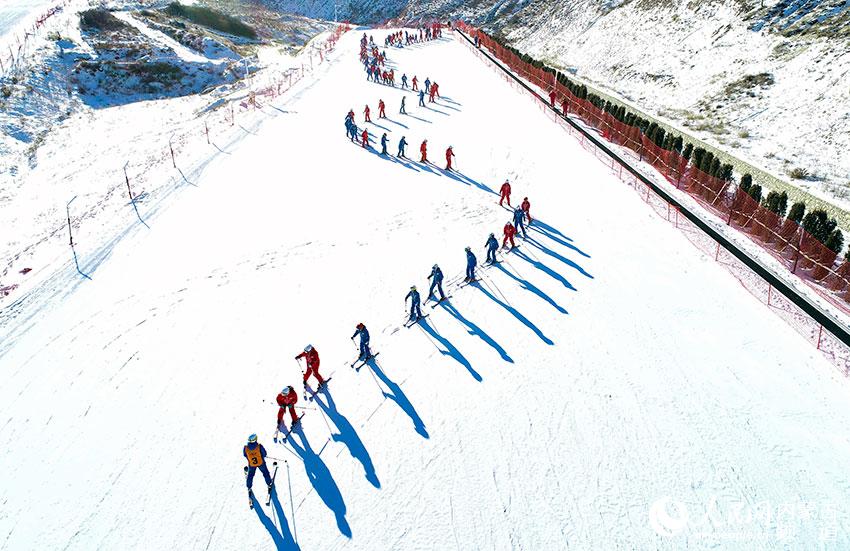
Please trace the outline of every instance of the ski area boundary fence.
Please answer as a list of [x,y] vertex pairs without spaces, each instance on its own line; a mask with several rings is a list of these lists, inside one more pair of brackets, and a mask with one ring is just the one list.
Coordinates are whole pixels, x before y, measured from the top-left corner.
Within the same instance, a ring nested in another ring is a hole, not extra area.
[[[716,228],[724,225],[734,228],[796,276],[819,296],[844,313],[850,313],[850,262],[845,261],[836,267],[837,254],[824,246],[795,222],[783,219],[767,209],[737,187],[730,193],[730,181],[711,177],[690,165],[678,152],[661,149],[637,130],[625,125],[589,102],[578,98],[557,81],[556,75],[532,66],[479,30],[459,21],[455,28],[462,41],[480,58],[502,72],[509,83],[537,99],[542,110],[578,140],[585,149],[607,165],[611,171],[632,188],[660,215],[682,232],[694,245],[726,268],[752,294],[793,327],[827,357],[845,377],[850,376],[850,332],[844,324],[796,289],[792,284]],[[714,224],[651,180],[634,165],[646,161],[669,182],[718,219]],[[543,91],[554,91],[561,100],[561,112],[532,85]],[[631,163],[602,141],[608,141],[633,158]],[[478,37],[478,47],[470,36]]]
[[[31,287],[39,277],[44,277],[61,256],[40,259],[37,269],[25,268],[11,273],[11,267],[29,257],[43,244],[66,235],[79,273],[88,279],[114,244],[114,240],[107,240],[106,244],[97,244],[104,238],[95,234],[108,228],[88,228],[83,222],[107,212],[117,212],[112,226],[107,231],[125,231],[117,229],[124,223],[123,213],[130,207],[129,215],[139,223],[147,227],[146,218],[152,215],[168,194],[186,185],[195,185],[187,176],[218,154],[229,154],[226,144],[244,133],[252,133],[250,126],[279,110],[270,104],[272,100],[286,93],[325,62],[341,36],[352,28],[346,21],[337,25],[326,38],[308,44],[300,55],[300,64],[284,71],[262,71],[245,75],[245,87],[218,99],[189,119],[174,125],[167,141],[152,150],[140,150],[115,171],[115,177],[103,194],[87,194],[76,199],[76,210],[70,207],[62,212],[62,222],[13,254],[6,266],[0,270],[0,299],[21,293],[24,287]],[[187,151],[187,146],[196,144],[205,140],[209,148],[193,148]],[[78,235],[88,248],[84,252],[79,249]],[[17,296],[12,303],[2,307],[12,306],[26,297]],[[166,177],[167,170],[176,171],[174,177]],[[20,281],[8,281],[15,276]]]

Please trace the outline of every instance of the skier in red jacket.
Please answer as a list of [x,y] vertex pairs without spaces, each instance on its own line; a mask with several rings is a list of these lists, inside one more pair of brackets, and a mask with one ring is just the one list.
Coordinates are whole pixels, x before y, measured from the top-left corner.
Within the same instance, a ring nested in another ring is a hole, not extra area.
[[555,107],[556,99],[557,95],[554,89],[552,90],[551,90],[549,94],[550,101],[550,105],[553,109]]
[[530,225],[532,221],[532,217],[530,215],[530,203],[527,197],[524,197],[523,201],[521,204],[521,208],[523,212],[524,212],[527,219],[528,224]]
[[420,147],[421,157],[421,158],[420,162],[425,163],[429,162],[428,161],[427,156],[427,139],[422,141],[422,143]]
[[378,105],[379,109],[379,118],[386,118],[385,109],[385,104],[381,98]]
[[368,130],[364,129],[361,136],[362,142],[362,146],[363,148],[367,148],[369,143],[369,139]]
[[321,376],[318,371],[320,363],[319,355],[316,349],[311,345],[307,345],[302,353],[295,357],[296,361],[302,358],[306,358],[307,369],[304,374],[303,381],[305,385],[311,374],[319,381],[320,386],[324,385],[325,381]]
[[412,80],[412,91],[418,91],[418,81],[417,76],[414,76]]
[[297,403],[298,397],[296,392],[292,386],[287,386],[278,395],[276,401],[279,406],[279,410],[277,416],[277,422],[279,429],[282,425],[285,409],[288,408],[293,426],[300,420],[295,411],[295,404]]
[[516,233],[516,229],[510,221],[504,226],[504,237],[502,247],[503,248],[507,247],[507,242],[510,241],[511,249],[515,248],[514,237]]
[[455,155],[453,152],[453,147],[449,146],[445,153],[447,165],[445,170],[452,170],[452,159]]
[[366,105],[365,108],[364,112],[365,118],[365,122],[371,122],[370,115],[370,109],[368,105]]
[[511,187],[507,178],[500,188],[500,198],[499,205],[502,207],[503,201],[507,201],[508,206],[512,206],[511,205],[510,201]]

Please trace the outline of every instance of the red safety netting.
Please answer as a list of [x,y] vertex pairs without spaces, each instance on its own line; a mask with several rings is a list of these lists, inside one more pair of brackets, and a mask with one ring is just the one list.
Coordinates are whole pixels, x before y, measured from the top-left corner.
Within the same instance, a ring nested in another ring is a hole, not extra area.
[[724,249],[711,237],[694,226],[671,205],[565,122],[561,115],[574,117],[595,130],[606,140],[630,151],[640,160],[652,166],[669,182],[695,199],[702,206],[728,225],[734,227],[796,275],[819,295],[843,312],[850,314],[850,265],[797,224],[770,211],[733,183],[702,172],[676,151],[660,147],[646,137],[639,128],[621,122],[611,114],[587,100],[578,97],[558,80],[556,75],[521,59],[516,53],[502,46],[480,30],[460,22],[455,26],[469,35],[478,46],[483,47],[519,77],[540,90],[540,96],[553,109],[546,109],[591,152],[627,183],[660,215],[681,229],[692,243],[723,265],[755,296],[782,317],[829,357],[834,364],[846,375],[850,373],[850,348],[833,335],[754,272]]

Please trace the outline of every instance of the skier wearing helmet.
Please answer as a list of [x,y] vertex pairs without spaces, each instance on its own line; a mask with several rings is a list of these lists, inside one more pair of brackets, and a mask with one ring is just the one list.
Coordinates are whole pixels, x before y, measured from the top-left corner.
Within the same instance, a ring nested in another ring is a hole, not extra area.
[[434,264],[431,272],[428,277],[431,281],[431,286],[430,284],[428,299],[436,298],[434,293],[435,289],[439,291],[440,296],[439,301],[443,301],[446,298],[442,288],[443,274],[440,268],[437,264]]
[[352,335],[351,340],[354,340],[359,334],[360,338],[360,356],[357,361],[365,361],[372,356],[369,346],[370,336],[368,330],[363,323],[358,323],[354,335]]
[[446,169],[447,170],[451,171],[452,169],[452,159],[455,155],[453,152],[453,146],[449,146],[446,151],[445,154],[447,164]]
[[414,322],[422,317],[420,306],[420,296],[415,286],[411,286],[409,292],[405,298],[405,305],[409,298],[411,302],[410,318],[410,322]]
[[285,409],[289,409],[292,425],[294,426],[299,420],[294,407],[298,399],[297,393],[292,386],[286,386],[278,395],[276,399],[279,409],[277,416],[277,425],[279,429],[284,430],[286,429],[281,429]]
[[475,256],[472,252],[470,247],[466,247],[465,249],[467,261],[466,277],[465,281],[469,283],[475,281],[475,268],[477,264],[477,260]]
[[265,462],[266,452],[265,448],[258,442],[256,434],[251,434],[248,438],[247,444],[243,448],[243,455],[248,462],[246,484],[249,492],[249,496],[252,496],[252,488],[253,480],[256,470],[260,469],[270,492],[273,482]]
[[428,163],[427,154],[427,139],[424,139],[420,147],[421,158],[420,162],[424,163]]
[[497,263],[496,256],[496,252],[499,246],[498,241],[495,237],[494,233],[490,233],[489,237],[486,242],[485,246],[487,250],[487,255],[486,262],[492,264]]
[[311,345],[307,345],[302,353],[296,356],[295,359],[298,360],[302,358],[306,358],[307,369],[303,377],[303,382],[305,387],[310,376],[313,374],[318,381],[320,387],[324,385],[325,381],[321,376],[318,371],[320,363],[319,355],[316,349]]

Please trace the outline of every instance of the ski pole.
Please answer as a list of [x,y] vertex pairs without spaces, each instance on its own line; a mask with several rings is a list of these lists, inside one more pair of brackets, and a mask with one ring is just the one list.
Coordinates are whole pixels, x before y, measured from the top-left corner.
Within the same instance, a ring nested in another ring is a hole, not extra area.
[[291,480],[289,467],[288,462],[284,460],[286,466],[288,483],[290,499],[291,511],[293,526],[293,530],[296,546],[298,542],[297,537],[297,529],[294,510],[294,504],[292,495]]

